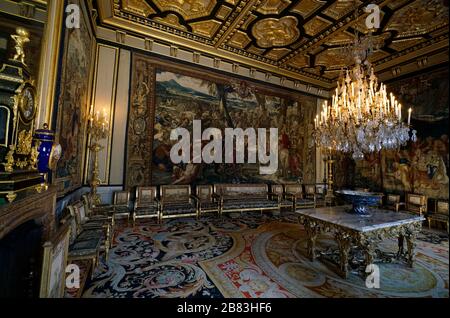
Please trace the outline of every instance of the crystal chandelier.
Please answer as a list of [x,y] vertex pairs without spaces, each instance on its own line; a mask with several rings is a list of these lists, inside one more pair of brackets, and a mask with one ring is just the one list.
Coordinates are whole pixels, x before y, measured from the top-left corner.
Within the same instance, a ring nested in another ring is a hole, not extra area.
[[355,66],[340,76],[337,87],[330,104],[326,100],[322,106],[322,112],[315,117],[315,140],[317,145],[330,151],[335,151],[347,153],[351,153],[354,159],[363,159],[365,153],[370,153],[384,149],[395,149],[407,143],[410,139],[416,142],[416,131],[412,130],[412,136],[410,136],[410,123],[412,108],[408,109],[407,125],[402,120],[402,106],[392,93],[388,94],[384,84],[379,83],[373,68],[367,59],[368,53],[372,51],[371,40],[357,38],[353,47],[352,56],[355,62]]

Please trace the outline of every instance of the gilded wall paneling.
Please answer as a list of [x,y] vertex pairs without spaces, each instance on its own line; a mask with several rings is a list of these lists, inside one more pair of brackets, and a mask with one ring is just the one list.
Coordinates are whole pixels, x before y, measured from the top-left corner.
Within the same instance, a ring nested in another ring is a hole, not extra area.
[[120,61],[119,62],[117,82],[117,89],[115,105],[113,133],[112,139],[111,158],[109,182],[110,185],[120,185],[124,184],[124,162],[126,154],[126,129],[128,118],[129,95],[130,83],[131,52],[120,48],[119,57]]
[[[99,111],[101,113],[105,109],[109,117],[110,128],[108,138],[99,142],[104,147],[99,153],[99,164],[100,178],[103,184],[109,184],[111,158],[112,136],[114,128],[114,119],[116,100],[117,84],[119,61],[119,48],[103,44],[98,44],[97,49],[96,67],[95,90],[93,96],[93,103],[95,112]],[[90,151],[88,151],[89,166],[87,170],[86,178],[87,184],[90,180],[91,168],[92,163],[90,159]]]

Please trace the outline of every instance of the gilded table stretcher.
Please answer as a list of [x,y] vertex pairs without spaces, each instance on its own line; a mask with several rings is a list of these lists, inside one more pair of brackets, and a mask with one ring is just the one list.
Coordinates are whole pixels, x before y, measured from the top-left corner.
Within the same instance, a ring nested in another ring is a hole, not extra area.
[[[414,252],[416,235],[421,229],[422,223],[425,219],[421,216],[404,213],[378,209],[372,209],[370,217],[362,217],[358,215],[348,213],[350,206],[323,207],[322,208],[297,210],[300,223],[304,225],[308,239],[307,244],[307,253],[312,262],[317,258],[316,244],[316,240],[319,233],[324,232],[330,232],[333,234],[338,246],[339,252],[339,267],[340,273],[345,279],[348,275],[348,260],[351,247],[355,245],[363,250],[365,259],[365,266],[373,264],[374,258],[374,253],[378,243],[387,238],[398,238],[398,242],[399,250],[396,257],[406,256],[407,263],[411,267],[413,266],[415,253]],[[405,256],[403,244],[406,239],[407,251]]]

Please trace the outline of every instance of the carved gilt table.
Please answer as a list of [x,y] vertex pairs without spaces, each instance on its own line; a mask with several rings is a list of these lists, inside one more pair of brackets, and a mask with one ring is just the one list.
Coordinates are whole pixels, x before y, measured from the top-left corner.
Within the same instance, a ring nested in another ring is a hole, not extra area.
[[[377,209],[372,209],[370,217],[364,217],[346,212],[352,207],[350,206],[323,207],[322,208],[297,210],[300,223],[304,225],[307,236],[307,253],[312,262],[317,258],[316,244],[316,240],[319,233],[324,232],[329,232],[333,234],[338,246],[339,254],[339,266],[340,275],[347,278],[348,274],[349,253],[352,246],[357,246],[363,251],[365,266],[373,264],[374,258],[374,253],[378,243],[387,238],[398,238],[398,244],[399,248],[397,258],[405,255],[408,265],[412,268],[414,261],[414,257],[415,239],[417,234],[421,229],[422,223],[425,219],[422,216],[399,212]],[[406,256],[403,248],[403,244],[406,239],[407,249]]]

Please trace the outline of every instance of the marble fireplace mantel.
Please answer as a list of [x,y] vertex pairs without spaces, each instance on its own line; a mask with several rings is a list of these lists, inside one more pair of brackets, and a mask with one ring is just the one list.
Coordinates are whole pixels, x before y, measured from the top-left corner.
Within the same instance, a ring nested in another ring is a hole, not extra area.
[[49,189],[40,193],[34,193],[19,201],[8,204],[0,207],[0,240],[13,230],[28,221],[34,220],[39,224],[43,226],[43,241],[47,240],[50,238],[55,226],[55,219],[56,197],[57,192],[55,187],[49,187]]

